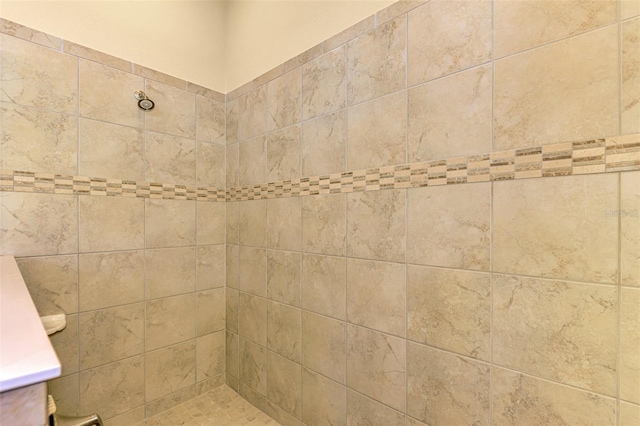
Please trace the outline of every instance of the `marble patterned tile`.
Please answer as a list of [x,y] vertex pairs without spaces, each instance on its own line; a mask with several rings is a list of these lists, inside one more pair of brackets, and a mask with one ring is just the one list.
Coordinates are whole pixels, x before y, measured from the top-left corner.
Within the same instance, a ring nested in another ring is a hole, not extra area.
[[621,185],[620,232],[621,274],[620,281],[622,285],[640,287],[640,180],[640,172],[621,173]]
[[375,15],[372,15],[356,23],[344,30],[336,34],[323,42],[324,51],[330,51],[341,45],[342,45],[362,35],[375,28]]
[[103,420],[104,426],[124,426],[137,424],[145,419],[145,406],[139,406],[139,407],[107,420]]
[[80,118],[79,123],[78,173],[83,176],[115,178],[126,180],[145,181],[144,142],[144,131],[140,129]]
[[242,338],[247,339],[266,348],[267,342],[267,300],[256,296],[241,292],[239,296],[239,334]]
[[267,350],[263,347],[242,338],[240,340],[240,358],[239,371],[240,369],[239,379],[261,395],[267,395]]
[[348,146],[347,151],[347,170],[354,170],[406,163],[407,117],[407,91],[396,93],[348,108],[347,129]]
[[196,338],[196,381],[199,382],[216,377],[225,372],[225,330],[220,331]]
[[226,144],[225,136],[226,132],[226,109],[224,104],[214,101],[202,96],[196,96],[196,139],[200,141],[209,142],[224,145]]
[[147,131],[145,135],[145,175],[147,181],[161,183],[171,183],[187,185],[194,185],[196,182],[196,144],[194,140],[185,138]]
[[332,114],[327,114],[305,122],[302,126],[302,141],[301,145],[302,167],[302,176],[319,176],[337,172],[341,172],[346,170],[346,151],[347,139],[346,112],[343,110]]
[[[489,362],[490,356],[491,286],[491,278],[489,274],[468,271],[433,268],[409,265],[407,269],[407,337],[412,340]],[[464,309],[458,308],[464,305]]]
[[396,426],[405,426],[405,415],[378,402],[350,389],[347,389],[347,418],[346,420],[348,425],[375,425]]
[[488,365],[474,361],[414,343],[409,342],[407,349],[407,414],[428,424],[462,424],[489,425],[490,415],[490,369]]
[[227,188],[234,187],[239,185],[239,150],[240,144],[235,144],[226,146],[226,163],[225,176],[226,180],[225,187]]
[[346,378],[346,327],[344,322],[308,312],[303,310],[302,315],[302,365],[344,385]]
[[[496,61],[494,67],[494,150],[530,147],[547,143],[595,138],[617,133],[619,128],[618,67],[618,28],[611,26]],[[571,54],[574,52],[585,52],[580,55]]]
[[342,46],[331,51],[303,65],[302,70],[302,119],[306,120],[346,107],[346,89],[347,85],[346,72],[346,47]]
[[239,280],[239,290],[251,293],[263,297],[267,296],[267,255],[264,249],[249,247],[240,247],[239,252],[239,263],[240,267]]
[[267,180],[267,145],[265,136],[261,136],[239,143],[238,178],[238,184],[243,186],[246,185],[264,184]]
[[269,400],[290,414],[299,419],[301,415],[301,369],[300,365],[286,358],[280,356],[273,352],[269,351],[268,356],[267,379],[267,396]]
[[254,200],[252,201],[244,201],[239,203],[239,216],[238,220],[239,236],[239,243],[243,245],[259,247],[265,247],[266,243],[267,211],[267,200]]
[[[490,65],[475,68],[421,85],[408,90],[408,162],[417,162],[491,152],[492,143],[491,111],[492,95],[492,70]],[[448,102],[441,102],[446,98]],[[462,127],[459,123],[466,123]]]
[[4,255],[25,256],[50,255],[76,253],[78,249],[77,213],[78,209],[77,197],[73,195],[13,193],[0,193],[0,250]]
[[196,144],[196,185],[202,187],[211,187],[221,189],[226,187],[226,175],[225,166],[226,162],[225,151],[225,147],[213,144],[198,142]]
[[66,53],[68,53],[74,56],[96,62],[115,68],[128,72],[131,72],[132,68],[131,62],[125,60],[90,48],[82,45],[71,42],[65,39],[62,44],[62,50]]
[[299,307],[301,298],[301,254],[281,251],[267,250],[267,297],[272,300],[292,306]]
[[75,416],[79,415],[80,396],[79,393],[79,374],[78,373],[60,377],[48,381],[47,383],[49,395],[55,395],[55,400],[56,408],[61,412],[68,413],[68,415]]
[[7,169],[44,172],[73,175],[77,174],[78,138],[78,122],[76,117],[44,110],[24,107],[8,103],[0,103],[0,151],[2,155],[0,159],[0,167]]
[[301,419],[305,425],[323,425],[346,426],[346,387],[337,383],[311,371],[304,368],[302,370],[302,403],[303,409]]
[[15,259],[38,312],[42,316],[63,313],[69,315],[78,311],[78,258],[74,255],[62,256],[21,258]]
[[225,133],[226,144],[232,144],[238,142],[239,108],[239,103],[237,98],[231,100],[227,100],[226,105],[226,135]]
[[302,250],[306,252],[333,255],[345,255],[346,251],[346,194],[334,194],[332,195],[322,195],[303,197],[301,201],[302,213]]
[[640,403],[640,359],[638,355],[638,347],[640,347],[640,289],[621,288],[621,295],[620,318],[620,359],[619,364],[620,398],[635,403]]
[[79,355],[79,338],[78,315],[74,314],[66,316],[66,327],[62,330],[51,335],[50,338],[51,343],[61,364],[61,375],[65,376],[71,374],[76,373],[80,370]]
[[147,199],[145,202],[145,240],[147,248],[156,248],[194,245],[196,241],[196,201],[170,200]]
[[2,81],[2,92],[0,96],[0,101],[7,102],[71,114],[76,114],[78,110],[78,58],[17,38],[0,33],[0,42],[2,46],[2,51],[0,57],[0,77]]
[[195,291],[196,283],[196,251],[194,247],[182,247],[178,248],[172,248],[145,250],[145,300],[154,299],[188,293]]
[[466,269],[489,271],[490,263],[490,226],[491,186],[488,182],[470,185],[433,187],[408,190],[408,224],[407,259],[410,263]]
[[240,202],[225,202],[226,218],[225,222],[226,234],[225,236],[227,244],[239,244],[239,212]]
[[405,75],[407,46],[407,18],[403,16],[386,23],[366,34],[353,40],[348,43],[347,66],[347,92],[348,104],[352,105],[406,88],[406,79]]
[[132,62],[132,69],[133,73],[158,82],[163,83],[175,88],[180,89],[183,91],[186,90],[186,81],[182,80],[178,78],[161,72],[154,69],[148,68],[138,64]]
[[238,325],[239,303],[239,293],[236,289],[227,288],[225,292],[225,327],[227,331],[237,334],[238,332]]
[[240,268],[239,247],[237,246],[227,245],[226,248],[225,262],[226,276],[225,283],[227,287],[232,288],[239,288],[240,272]]
[[347,386],[397,410],[404,410],[406,401],[406,345],[405,340],[352,325],[347,325]]
[[196,202],[196,241],[198,245],[225,244],[225,228],[226,212],[225,203],[213,202]]
[[301,313],[300,309],[282,304],[277,302],[269,301],[268,304],[267,335],[267,348],[272,351],[295,362],[299,363],[301,356]]
[[168,85],[149,80],[146,80],[146,94],[156,105],[155,109],[145,112],[145,124],[147,130],[192,139],[196,138],[196,108],[195,95]]
[[226,250],[224,245],[210,245],[197,247],[196,252],[196,290],[204,290],[214,288],[224,287],[226,279],[226,261],[225,263]]
[[192,340],[185,342],[170,346],[151,352],[145,353],[145,401],[149,402],[165,396],[195,384],[196,372],[196,340]]
[[505,0],[499,0],[494,3],[494,29],[495,33],[494,46],[496,57],[502,57],[600,27],[615,22],[617,18],[617,2],[613,0],[590,2],[578,1],[533,3],[535,2],[516,2]]
[[287,127],[300,121],[302,100],[301,97],[301,79],[302,77],[301,68],[297,68],[273,80],[266,85],[267,89],[267,130],[270,131]]
[[303,309],[340,319],[346,319],[346,260],[343,258],[304,254],[302,258],[302,299],[301,304]]
[[413,10],[408,13],[408,81],[410,86],[430,80],[489,61],[492,57],[491,47],[492,43],[492,11],[490,2],[463,0],[429,2]]
[[254,137],[266,133],[267,129],[267,86],[265,85],[259,88],[241,96],[238,99],[238,140],[243,141]]
[[267,212],[266,239],[268,248],[295,251],[300,251],[301,247],[301,205],[299,196],[290,198],[280,198],[267,200]]
[[229,375],[235,378],[239,378],[239,338],[237,334],[232,333],[227,330],[226,333],[226,340],[225,367],[227,376],[227,380],[229,380]]
[[79,255],[79,272],[78,276],[79,286],[79,311],[87,311],[143,301],[145,296],[144,257],[144,251],[84,254]]
[[629,21],[623,22],[621,26],[622,34],[622,90],[621,97],[622,118],[621,127],[622,133],[629,133],[640,132],[640,70],[640,61],[638,53],[640,50],[640,17]]
[[497,425],[530,424],[559,424],[594,425],[615,424],[616,411],[615,400],[598,395],[571,388],[499,368],[493,367],[492,372],[493,423]]
[[162,347],[195,338],[196,334],[195,326],[196,324],[196,298],[194,293],[153,300],[146,302],[145,317],[145,350],[150,351]]
[[[388,191],[376,191],[347,194],[347,256],[399,262],[405,261],[405,250],[407,238],[405,232],[407,199],[405,190],[392,190]],[[379,235],[386,235],[382,240]]]
[[[609,286],[599,286],[504,275],[493,275],[493,304],[492,327],[493,363],[541,377],[607,395],[616,395],[616,321],[618,306],[616,288]],[[577,358],[584,362],[575,362]]]
[[59,38],[8,20],[0,18],[0,32],[9,35],[47,47],[60,51],[63,45],[63,40]]
[[147,403],[145,406],[145,414],[149,417],[151,417],[180,405],[196,397],[197,395],[197,389],[195,384],[194,384],[155,400]]
[[[144,90],[144,79],[133,74],[114,69],[110,67],[81,59],[79,66],[79,88],[80,92],[79,105],[80,116],[92,119],[143,129],[145,125],[145,112],[138,107],[137,102],[134,96],[135,91]],[[110,100],[105,103],[105,99]]]
[[[493,183],[493,269],[500,272],[591,282],[616,283],[618,271],[618,217],[606,213],[618,210],[618,177],[612,174],[560,177]],[[527,222],[526,228],[520,225]]]
[[143,353],[144,349],[144,303],[128,305],[82,313],[79,316],[79,345],[80,367],[83,371],[88,369]]
[[267,182],[275,181],[296,179],[300,177],[301,169],[301,129],[300,125],[295,125],[270,133],[267,137]]
[[226,312],[225,305],[226,301],[224,288],[218,288],[209,290],[201,291],[196,293],[196,334],[198,337],[225,329],[226,319]]
[[81,196],[79,200],[79,252],[91,252],[136,249],[144,249],[144,230],[145,226],[144,215],[144,201],[139,199],[116,197]]
[[621,401],[619,411],[619,426],[632,426],[640,423],[640,405],[637,405]]
[[143,404],[145,400],[144,375],[145,362],[142,355],[140,355],[82,372],[80,376],[80,393],[82,397],[80,403],[80,413],[100,413],[101,417],[107,419],[123,413]]

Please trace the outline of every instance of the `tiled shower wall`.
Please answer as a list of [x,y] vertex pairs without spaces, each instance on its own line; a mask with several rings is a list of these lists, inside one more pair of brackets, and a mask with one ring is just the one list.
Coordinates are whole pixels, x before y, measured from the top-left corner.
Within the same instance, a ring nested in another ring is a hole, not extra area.
[[636,425],[640,420],[640,163],[639,3],[608,1],[580,2],[452,1],[397,3],[227,95],[227,309],[226,360],[227,384],[284,424],[331,425],[576,424]]
[[[0,133],[0,253],[15,255],[40,315],[66,313],[68,326],[51,338],[62,364],[62,376],[50,382],[50,392],[55,397],[59,413],[69,415],[98,413],[110,424],[130,425],[164,409],[224,383],[225,206],[223,202],[199,201],[202,192],[207,200],[208,188],[224,188],[225,140],[224,95],[2,20],[1,51]],[[157,104],[155,109],[146,113],[138,108],[133,92],[142,89]]]

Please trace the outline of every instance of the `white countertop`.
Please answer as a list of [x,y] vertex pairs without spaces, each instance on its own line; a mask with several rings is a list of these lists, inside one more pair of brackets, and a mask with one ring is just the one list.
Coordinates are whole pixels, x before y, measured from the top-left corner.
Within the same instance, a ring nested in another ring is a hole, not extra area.
[[48,380],[59,376],[61,372],[61,365],[45,331],[35,306],[13,256],[0,256],[0,392],[13,389]]

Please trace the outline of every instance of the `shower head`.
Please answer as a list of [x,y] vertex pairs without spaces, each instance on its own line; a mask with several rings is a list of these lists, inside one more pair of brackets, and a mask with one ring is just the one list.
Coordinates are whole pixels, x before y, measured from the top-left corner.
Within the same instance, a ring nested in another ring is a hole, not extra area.
[[137,91],[133,94],[138,101],[138,107],[146,111],[153,109],[155,105],[154,102],[149,99],[143,91]]

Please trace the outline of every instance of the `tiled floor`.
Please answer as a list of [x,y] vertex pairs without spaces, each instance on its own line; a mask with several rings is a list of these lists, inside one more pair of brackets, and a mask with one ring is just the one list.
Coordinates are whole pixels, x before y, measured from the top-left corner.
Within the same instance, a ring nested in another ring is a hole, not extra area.
[[198,397],[145,420],[135,426],[207,426],[211,425],[220,426],[279,426],[277,422],[252,405],[227,386],[223,385]]

